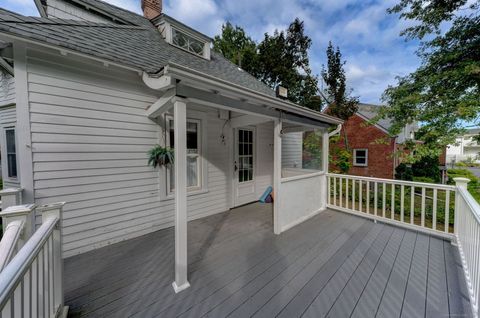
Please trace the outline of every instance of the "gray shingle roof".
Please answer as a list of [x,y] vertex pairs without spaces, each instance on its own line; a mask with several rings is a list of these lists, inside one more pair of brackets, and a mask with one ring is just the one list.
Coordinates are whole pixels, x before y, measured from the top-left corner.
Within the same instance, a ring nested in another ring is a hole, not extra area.
[[[172,62],[258,92],[272,96],[276,95],[270,88],[217,53],[212,51],[211,59],[207,60],[170,45],[163,39],[158,31],[152,24],[139,26],[106,24],[72,20],[31,17],[26,17],[0,8],[0,33],[15,35],[27,39],[34,40],[69,49],[100,58],[136,68],[152,74],[158,73],[163,67]],[[96,0],[82,0],[97,2]]]
[[[374,118],[378,113],[379,110],[381,106],[379,105],[367,104],[362,103],[358,104],[358,109],[357,113],[366,118],[369,120]],[[392,124],[390,120],[388,119],[381,119],[375,124],[386,130],[390,128]]]
[[141,15],[135,13],[105,2],[100,0],[69,0],[75,3],[86,5],[92,7],[109,14],[118,18],[128,23],[141,26],[151,26],[150,21]]

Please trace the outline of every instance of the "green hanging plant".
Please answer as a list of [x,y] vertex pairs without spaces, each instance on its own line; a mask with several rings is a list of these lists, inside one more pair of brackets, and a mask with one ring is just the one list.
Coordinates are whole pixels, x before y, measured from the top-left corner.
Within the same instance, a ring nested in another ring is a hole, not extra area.
[[174,150],[168,147],[163,147],[159,145],[155,145],[148,153],[148,164],[154,167],[155,168],[157,167],[173,165],[174,163]]

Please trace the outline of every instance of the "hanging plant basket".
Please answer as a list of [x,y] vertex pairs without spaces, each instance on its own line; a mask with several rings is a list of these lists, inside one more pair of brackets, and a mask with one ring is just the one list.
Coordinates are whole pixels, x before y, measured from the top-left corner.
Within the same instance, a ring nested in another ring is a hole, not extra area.
[[174,163],[174,150],[168,147],[163,147],[159,145],[155,145],[148,153],[148,164],[154,167],[154,168],[159,167],[173,165]]

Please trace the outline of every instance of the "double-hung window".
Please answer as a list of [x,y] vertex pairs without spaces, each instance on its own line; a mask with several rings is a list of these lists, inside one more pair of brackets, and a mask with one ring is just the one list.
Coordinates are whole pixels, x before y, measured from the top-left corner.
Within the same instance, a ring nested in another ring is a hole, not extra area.
[[368,149],[354,149],[354,153],[353,164],[355,166],[364,166],[364,167],[368,166]]
[[15,129],[13,128],[6,128],[5,131],[6,144],[7,166],[7,173],[8,177],[13,179],[17,178],[17,165],[16,144],[16,140]]
[[[194,119],[187,119],[187,132],[186,130],[187,138],[187,187],[189,191],[198,190],[202,187],[202,182],[201,145],[201,124],[200,120]],[[167,116],[167,145],[174,150],[175,145],[174,142],[174,123],[173,118]],[[174,167],[172,166],[168,168],[167,185],[168,192],[173,192],[175,187]]]

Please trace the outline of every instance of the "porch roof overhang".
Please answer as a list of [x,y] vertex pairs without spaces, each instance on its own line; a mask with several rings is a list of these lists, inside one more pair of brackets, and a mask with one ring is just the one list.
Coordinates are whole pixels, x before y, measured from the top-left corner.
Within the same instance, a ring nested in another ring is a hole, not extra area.
[[180,65],[171,62],[159,73],[154,75],[143,73],[143,80],[148,87],[165,92],[164,95],[147,109],[146,114],[151,118],[157,117],[168,110],[172,105],[175,97],[187,98],[190,103],[208,106],[223,109],[237,111],[247,115],[272,119],[279,119],[290,124],[313,128],[326,128],[333,125],[340,125],[343,121],[337,118],[299,106],[293,103],[248,89]]

